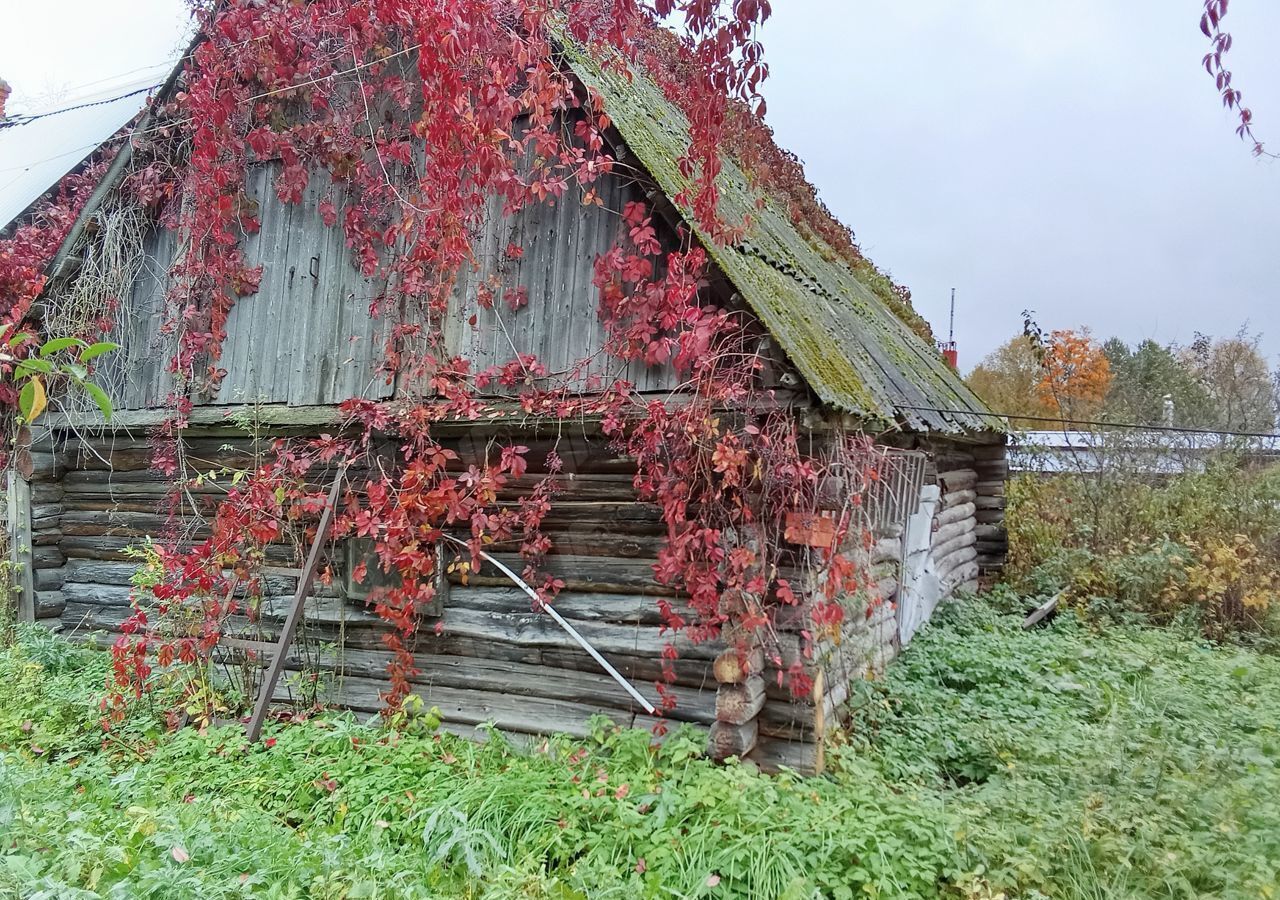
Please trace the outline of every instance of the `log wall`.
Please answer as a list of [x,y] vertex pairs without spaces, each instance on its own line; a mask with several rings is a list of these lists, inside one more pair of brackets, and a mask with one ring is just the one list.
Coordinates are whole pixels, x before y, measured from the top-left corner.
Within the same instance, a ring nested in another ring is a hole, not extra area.
[[957,448],[936,454],[938,467],[947,466],[946,470],[937,472],[935,480],[940,490],[940,497],[933,520],[929,559],[934,573],[941,583],[941,596],[946,598],[958,590],[976,590],[978,574],[976,543],[976,487],[978,479],[971,450]]
[[33,443],[30,434],[24,429],[19,437],[10,474],[10,540],[19,594],[18,602],[19,618],[56,629],[61,627],[60,618],[66,606],[61,590],[65,557],[60,546],[63,491],[61,480],[66,470],[61,458],[52,451],[52,443],[43,437]]
[[[853,680],[878,676],[902,648],[898,611],[902,602],[920,602],[921,598],[903,597],[904,531],[901,525],[888,524],[874,535],[874,544],[862,560],[871,575],[868,591],[849,599],[838,642],[824,641],[817,649],[812,669],[816,687],[811,698],[796,699],[769,683],[759,720],[759,736],[750,757],[769,769],[784,765],[804,771],[820,771],[823,766],[823,740],[828,730],[839,726]],[[1004,563],[1006,541],[1003,520],[1004,477],[1007,471],[1004,436],[993,434],[966,441],[905,436],[896,442],[899,448],[925,451],[925,492],[936,489],[938,496],[931,522],[925,570],[938,581],[938,594],[929,601],[934,604],[962,592],[979,590],[983,578],[994,578]]]
[[[498,572],[486,570],[452,586],[442,615],[421,625],[414,650],[419,669],[416,691],[428,705],[439,705],[449,725],[468,726],[490,721],[509,732],[587,734],[591,715],[603,714],[622,724],[648,728],[652,721],[549,616],[532,610],[528,598]],[[685,602],[654,581],[652,569],[664,529],[657,506],[637,502],[631,483],[634,467],[612,455],[600,439],[582,435],[571,439],[521,439],[531,446],[529,475],[515,480],[499,502],[513,502],[544,478],[546,452],[555,446],[567,470],[558,480],[559,496],[543,526],[554,545],[543,569],[567,582],[556,609],[656,705],[663,649],[668,643],[656,600],[665,595],[677,610]],[[59,616],[67,635],[81,638],[95,632],[116,633],[129,614],[130,578],[137,566],[123,551],[149,534],[160,540],[180,526],[186,539],[198,540],[208,533],[193,516],[174,520],[166,508],[167,482],[150,469],[150,441],[115,433],[86,440],[68,440],[60,453],[43,455],[66,474],[37,488],[39,498],[57,502],[37,507],[36,527],[48,528],[35,576],[48,615]],[[308,600],[302,645],[330,648],[310,655],[332,702],[359,710],[376,710],[390,656],[382,640],[389,626],[335,584],[316,588]],[[677,638],[674,722],[709,728],[716,718],[716,685],[711,664],[724,647]],[[198,472],[247,463],[254,447],[244,436],[214,429],[192,430],[185,444]],[[258,638],[273,640],[296,584],[292,576],[271,575]],[[489,438],[478,430],[443,441],[465,459],[482,458]],[[225,487],[210,481],[190,488],[189,499],[210,509]],[[284,567],[298,565],[297,549],[283,544],[268,547],[268,563]],[[515,552],[494,554],[519,570]],[[304,662],[297,653],[289,665],[297,672]]]
[[986,583],[993,581],[1004,566],[1008,550],[1008,541],[1005,523],[1005,488],[1009,473],[1006,443],[999,441],[974,448],[974,468],[978,475],[975,491],[976,547],[980,578]]
[[960,590],[977,590],[981,584],[994,578],[1003,566],[1008,546],[1004,523],[1004,492],[1008,469],[1004,435],[990,434],[977,441],[962,442],[935,439],[924,443],[930,454],[929,478],[940,487],[940,499],[934,519],[930,555],[934,570],[943,583],[944,597]]
[[[716,757],[743,756],[770,770],[785,765],[808,773],[822,769],[822,745],[828,729],[840,723],[851,680],[880,673],[900,649],[896,607],[902,582],[903,532],[892,523],[879,531],[863,562],[871,576],[867,590],[849,599],[839,641],[821,640],[808,657],[802,632],[814,633],[805,606],[779,622],[776,643],[768,648],[741,646],[730,633],[724,641],[697,645],[678,637],[673,721],[707,729],[710,750]],[[591,716],[602,714],[623,725],[647,727],[655,724],[547,615],[533,611],[523,593],[497,572],[484,571],[452,586],[441,616],[420,628],[414,650],[419,670],[415,690],[428,705],[439,706],[449,727],[462,729],[488,722],[517,735],[556,732],[584,735]],[[668,644],[656,600],[665,596],[678,610],[685,601],[654,581],[651,570],[665,532],[658,507],[638,501],[632,487],[633,464],[612,454],[601,439],[585,432],[571,439],[522,435],[530,449],[530,475],[515,481],[499,502],[515,502],[545,476],[546,453],[554,446],[565,463],[558,498],[543,526],[554,545],[543,567],[567,583],[556,604],[561,614],[656,704],[663,648]],[[90,439],[48,438],[31,456],[33,548],[37,615],[78,639],[95,632],[116,633],[129,613],[129,580],[137,565],[123,551],[149,534],[160,539],[179,526],[190,541],[206,534],[195,517],[171,518],[165,505],[166,482],[150,469],[150,441],[118,432]],[[377,710],[389,655],[381,639],[388,627],[359,601],[347,599],[336,581],[308,598],[302,643],[288,663],[295,673],[308,669],[319,676],[330,702],[369,712]],[[929,554],[950,589],[976,586],[979,569],[980,472],[989,472],[994,451],[949,445],[932,447],[926,478],[941,488]],[[242,433],[210,426],[188,432],[188,455],[203,470],[247,463],[255,447]],[[296,583],[284,574],[268,577],[268,595],[255,638],[273,639]],[[442,440],[464,459],[482,456],[491,436],[476,428]],[[814,682],[813,693],[797,699],[778,672],[800,661]],[[225,489],[214,481],[192,487],[184,503],[211,506]],[[297,566],[299,549],[279,544],[268,549],[269,563]]]

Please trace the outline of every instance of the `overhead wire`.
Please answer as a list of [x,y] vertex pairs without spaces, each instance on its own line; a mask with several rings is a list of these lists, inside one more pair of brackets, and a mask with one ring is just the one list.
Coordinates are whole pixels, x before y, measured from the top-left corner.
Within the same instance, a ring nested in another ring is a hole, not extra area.
[[[114,96],[30,114],[18,114],[10,116],[5,125],[18,125],[88,106],[112,102],[164,84],[163,79],[154,84]],[[68,90],[78,90],[122,78],[137,73],[166,66],[166,75],[177,65],[193,58],[196,53],[192,50],[179,56],[117,74],[107,76],[69,88]],[[268,35],[258,35],[227,45],[227,49],[237,48],[253,42],[265,39]]]
[[1280,439],[1280,433],[1243,431],[1119,422],[1107,420],[1071,419],[974,409],[966,405],[948,408],[918,405],[895,404],[898,409],[949,414],[965,413],[982,417],[995,417],[1022,421],[1051,423],[1056,426],[1081,426],[1099,428],[1110,428],[1230,437]]
[[123,72],[98,78],[90,81],[68,86],[64,89],[64,93],[69,94],[84,91],[89,88],[123,79],[135,74],[165,67],[166,74],[179,62],[189,58],[189,55],[172,57],[147,66],[143,66]]
[[[81,150],[88,151],[109,144],[155,133],[193,122],[192,118],[166,121],[148,129],[124,128],[104,140],[72,149],[42,160],[34,161],[18,166],[0,169],[0,173],[30,168],[71,154]],[[422,45],[418,43],[379,59],[359,64],[354,67],[335,71],[307,81],[267,91],[245,98],[241,103],[247,104],[291,91],[317,85],[332,79],[356,73],[360,70],[384,63],[389,60],[420,49]],[[17,127],[32,121],[83,107],[108,103],[149,90],[154,90],[159,84],[117,96],[15,120],[4,123],[0,127]]]
[[80,109],[109,104],[133,96],[153,90],[164,82],[145,85],[120,94],[94,100],[89,100],[69,106],[36,114],[26,115],[17,115],[10,117],[4,122],[0,123],[0,127],[18,127],[36,121]]

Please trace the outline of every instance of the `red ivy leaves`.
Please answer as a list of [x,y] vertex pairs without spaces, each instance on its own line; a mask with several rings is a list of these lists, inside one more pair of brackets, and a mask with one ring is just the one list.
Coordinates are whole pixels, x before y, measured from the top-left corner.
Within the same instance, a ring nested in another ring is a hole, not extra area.
[[1242,104],[1242,92],[1232,84],[1232,72],[1224,65],[1224,57],[1231,48],[1233,41],[1231,34],[1222,29],[1221,23],[1227,13],[1229,0],[1204,0],[1204,9],[1200,21],[1200,29],[1211,42],[1211,48],[1202,61],[1207,72],[1215,81],[1215,85],[1221,96],[1224,107],[1236,111],[1238,116],[1237,135],[1242,139],[1252,144],[1252,150],[1255,156],[1269,155],[1253,132],[1254,120],[1252,110]]
[[41,202],[29,221],[17,228],[11,236],[0,240],[0,321],[19,326],[44,287],[47,266],[61,245],[114,155],[114,150],[108,150],[98,159],[83,169],[64,178],[51,198]]
[[[569,419],[597,416],[616,447],[636,459],[635,488],[660,506],[668,535],[654,569],[659,580],[689,595],[689,612],[658,600],[668,630],[704,641],[732,625],[734,641],[767,641],[778,608],[797,606],[814,578],[823,586],[816,632],[838,632],[842,594],[859,588],[854,566],[841,552],[786,549],[783,514],[815,499],[825,464],[804,454],[793,421],[759,388],[758,335],[748,321],[707,301],[708,254],[685,233],[672,237],[642,202],[625,204],[618,244],[596,261],[594,275],[607,342],[600,355],[622,362],[673,366],[688,383],[683,400],[641,402],[625,380],[581,375],[590,359],[557,373],[529,354],[481,369],[444,351],[443,329],[458,272],[479,267],[473,238],[497,199],[507,215],[535,202],[560,202],[575,185],[586,203],[601,204],[598,181],[614,168],[606,138],[611,126],[596,96],[583,98],[555,55],[554,21],[567,21],[574,37],[588,46],[607,45],[650,69],[690,118],[692,142],[680,165],[692,184],[686,197],[702,230],[728,241],[746,224],[719,222],[716,182],[725,141],[772,147],[758,119],[765,66],[755,31],[771,13],[767,0],[522,0],[497,5],[491,0],[272,3],[232,0],[205,8],[204,33],[174,104],[174,121],[189,123],[190,156],[179,185],[146,179],[148,196],[185,199],[171,224],[194,239],[173,270],[169,328],[179,333],[175,414],[161,462],[172,473],[181,461],[173,442],[190,407],[191,390],[216,388],[219,356],[232,303],[257,289],[263,271],[244,260],[240,239],[259,225],[246,175],[252,165],[273,164],[277,197],[293,204],[314,194],[324,224],[341,229],[357,268],[386,287],[369,303],[376,313],[398,313],[386,351],[387,377],[422,386],[397,412],[363,399],[342,404],[347,428],[340,436],[278,443],[267,461],[230,491],[213,518],[210,536],[192,548],[163,555],[164,576],[115,649],[109,712],[116,714],[151,681],[150,660],[206,661],[229,617],[243,614],[269,545],[290,536],[305,544],[320,512],[319,473],[338,464],[367,461],[370,474],[345,494],[334,537],[369,539],[375,552],[351,573],[359,582],[378,569],[394,585],[373,591],[370,606],[391,626],[388,707],[395,710],[417,674],[410,648],[439,573],[434,549],[446,533],[463,536],[454,574],[476,571],[484,547],[519,548],[525,579],[548,601],[565,585],[539,569],[552,544],[541,525],[555,505],[560,459],[548,456],[545,475],[531,475],[527,447],[507,444],[463,460],[430,437],[435,422],[502,416],[487,394],[497,386],[527,415]],[[526,289],[492,275],[475,288],[481,316],[501,302],[514,312],[530,303]],[[397,440],[395,465],[372,465],[374,447],[389,434]],[[803,665],[776,652],[798,692],[808,688]],[[795,180],[799,166],[760,151],[756,159]],[[524,247],[511,242],[501,254],[502,275],[523,257]],[[683,39],[657,29],[655,17],[683,21]],[[674,681],[675,643],[663,655],[664,674]],[[662,684],[662,707],[671,709],[675,695]]]

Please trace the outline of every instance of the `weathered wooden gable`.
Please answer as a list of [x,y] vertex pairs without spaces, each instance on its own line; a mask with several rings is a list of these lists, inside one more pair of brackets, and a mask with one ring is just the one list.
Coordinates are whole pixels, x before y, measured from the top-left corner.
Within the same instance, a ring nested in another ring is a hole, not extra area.
[[[332,188],[325,172],[314,175],[299,204],[283,203],[275,193],[273,181],[277,167],[265,166],[254,170],[246,194],[257,203],[261,230],[242,238],[247,265],[263,265],[258,293],[238,299],[231,312],[218,366],[226,371],[215,396],[193,396],[196,405],[283,404],[294,406],[335,404],[352,397],[389,399],[397,387],[382,365],[393,324],[421,318],[417,312],[383,308],[371,313],[385,285],[358,272],[340,226],[325,226],[319,205]],[[443,348],[434,352],[468,359],[473,372],[504,364],[519,354],[536,356],[551,373],[561,375],[581,366],[578,377],[626,378],[640,390],[670,390],[678,381],[670,369],[623,363],[604,354],[605,328],[598,313],[598,290],[593,283],[594,260],[615,245],[622,224],[617,212],[630,200],[639,199],[639,189],[618,176],[607,176],[597,189],[604,206],[582,204],[582,189],[573,184],[560,200],[532,204],[505,216],[498,201],[492,203],[474,243],[475,264],[459,272],[453,300],[442,326]],[[165,327],[170,269],[182,247],[175,232],[156,228],[146,238],[141,266],[130,295],[121,303],[113,338],[123,349],[106,362],[105,384],[111,388],[116,408],[130,410],[163,406],[174,385],[168,368],[177,338]],[[477,300],[482,289],[491,284],[525,292],[527,304],[514,311],[497,295],[490,309]]]

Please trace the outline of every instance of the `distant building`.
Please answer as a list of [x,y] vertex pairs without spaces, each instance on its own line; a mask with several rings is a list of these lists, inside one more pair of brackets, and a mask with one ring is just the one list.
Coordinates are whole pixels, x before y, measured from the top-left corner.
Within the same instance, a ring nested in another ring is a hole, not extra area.
[[1025,431],[1011,435],[1008,451],[1009,469],[1014,472],[1051,474],[1070,473],[1094,473],[1110,469],[1157,475],[1167,475],[1202,470],[1209,459],[1224,453],[1235,453],[1248,460],[1265,461],[1280,459],[1280,436],[1246,437],[1222,434],[1154,429],[1113,429],[1096,431],[1064,430]]

